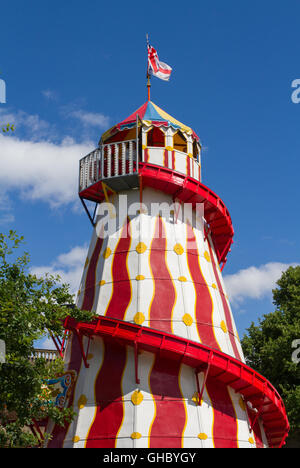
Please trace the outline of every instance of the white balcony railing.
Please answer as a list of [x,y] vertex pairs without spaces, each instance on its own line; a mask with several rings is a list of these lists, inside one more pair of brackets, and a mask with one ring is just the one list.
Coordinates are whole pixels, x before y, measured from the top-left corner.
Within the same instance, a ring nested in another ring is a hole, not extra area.
[[79,171],[79,192],[87,188],[98,181],[135,174],[137,172],[138,164],[138,139],[104,144],[99,147],[80,160]]

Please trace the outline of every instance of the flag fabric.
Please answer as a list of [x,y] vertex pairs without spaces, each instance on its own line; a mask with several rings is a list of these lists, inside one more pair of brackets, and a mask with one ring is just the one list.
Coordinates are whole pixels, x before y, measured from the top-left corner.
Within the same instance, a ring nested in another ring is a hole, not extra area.
[[172,70],[170,66],[163,62],[159,60],[157,52],[152,46],[148,44],[148,73],[161,79],[165,81],[168,81],[170,77]]

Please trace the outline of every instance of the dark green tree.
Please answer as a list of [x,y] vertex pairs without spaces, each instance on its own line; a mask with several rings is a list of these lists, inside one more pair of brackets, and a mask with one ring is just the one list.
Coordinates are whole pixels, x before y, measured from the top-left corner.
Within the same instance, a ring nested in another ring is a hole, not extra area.
[[58,361],[52,369],[45,360],[40,359],[32,363],[29,359],[34,350],[34,342],[48,334],[55,334],[61,337],[63,332],[62,320],[69,315],[80,321],[89,321],[93,317],[90,312],[81,311],[75,307],[71,308],[66,305],[73,304],[73,297],[69,291],[69,286],[65,284],[60,284],[60,277],[50,275],[40,278],[30,273],[29,268],[30,259],[28,253],[17,254],[23,242],[23,237],[17,235],[14,231],[10,231],[8,235],[0,234],[0,339],[6,343],[6,351],[5,362],[0,364],[0,447],[20,447],[35,446],[38,441],[26,428],[32,424],[34,420],[38,421],[50,417],[57,423],[62,425],[73,417],[72,411],[68,409],[59,410],[55,405],[44,404],[41,398],[43,391],[43,379],[52,377],[63,368],[62,363]]
[[290,437],[300,434],[300,314],[300,266],[288,268],[277,282],[277,288],[273,290],[273,302],[275,306],[275,311],[264,315],[256,326],[253,322],[242,339],[242,345],[247,363],[271,381],[284,400],[291,428]]

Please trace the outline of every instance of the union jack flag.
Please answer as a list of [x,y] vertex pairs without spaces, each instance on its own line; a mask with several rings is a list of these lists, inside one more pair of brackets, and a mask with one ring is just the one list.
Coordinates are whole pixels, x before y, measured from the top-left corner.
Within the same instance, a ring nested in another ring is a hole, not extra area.
[[152,46],[148,44],[147,46],[148,48],[148,73],[161,79],[167,81],[169,80],[172,70],[170,66],[163,62],[159,60],[157,52]]

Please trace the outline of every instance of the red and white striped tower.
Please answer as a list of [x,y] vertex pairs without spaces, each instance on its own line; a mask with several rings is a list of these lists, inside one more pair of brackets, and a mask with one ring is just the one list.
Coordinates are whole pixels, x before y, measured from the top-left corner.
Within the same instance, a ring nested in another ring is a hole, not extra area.
[[[47,447],[148,447],[153,448],[250,447],[279,447],[283,445],[289,428],[283,403],[277,392],[267,380],[246,365],[221,273],[232,243],[233,231],[230,215],[222,200],[201,182],[201,145],[196,134],[149,100],[135,112],[102,136],[98,148],[80,161],[79,195],[94,227],[77,300],[78,307],[95,312],[95,320],[90,323],[78,323],[68,318],[64,327],[70,332],[65,354],[66,369],[75,371],[77,377],[67,404],[75,410],[76,416],[72,423],[64,427],[49,425],[52,436]],[[96,203],[94,213],[88,209],[91,202]]]

